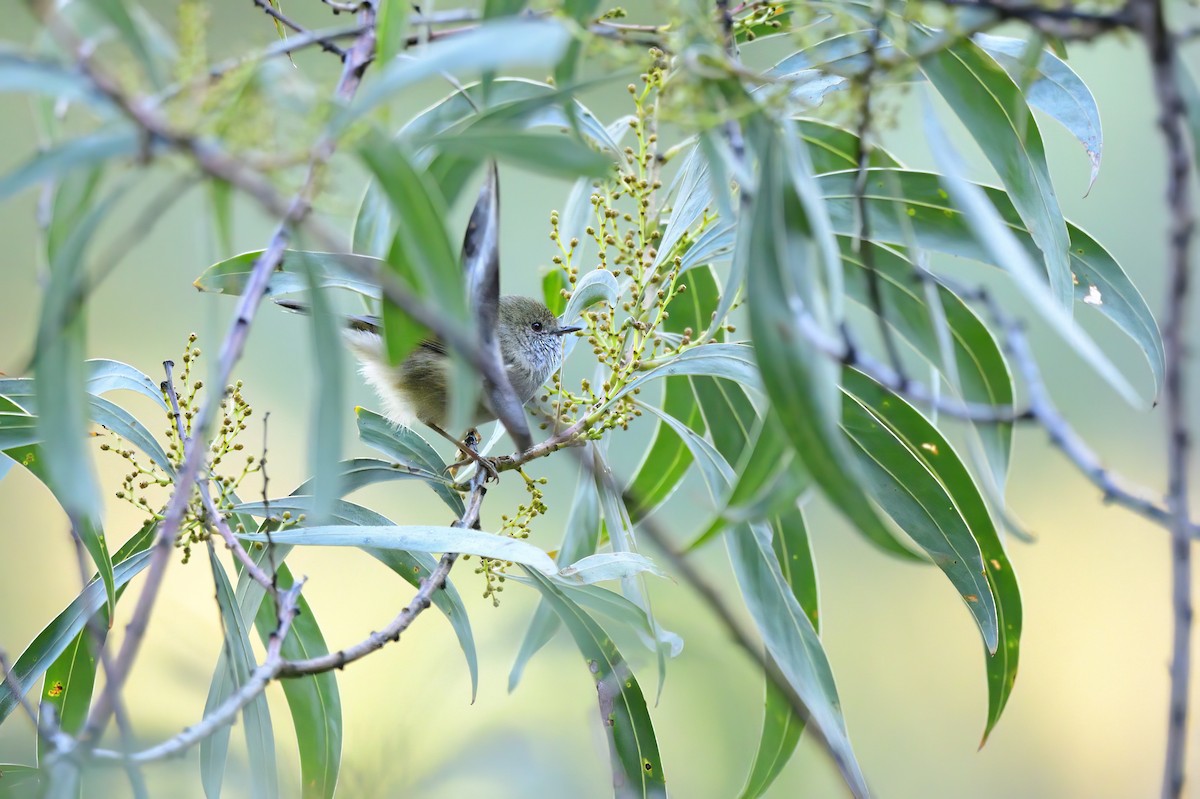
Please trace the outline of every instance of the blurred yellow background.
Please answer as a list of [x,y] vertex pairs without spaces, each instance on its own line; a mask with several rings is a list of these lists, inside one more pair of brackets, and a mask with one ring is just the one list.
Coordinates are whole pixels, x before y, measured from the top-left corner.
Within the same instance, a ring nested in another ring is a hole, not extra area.
[[[1104,506],[1098,493],[1033,429],[1018,438],[1008,495],[1012,508],[1039,540],[1009,545],[1023,588],[1025,619],[1020,675],[1005,716],[981,751],[987,694],[979,635],[942,575],[889,558],[863,542],[819,502],[810,515],[821,589],[823,633],[857,755],[878,797],[1132,797],[1158,791],[1165,729],[1170,616],[1167,533],[1123,510]],[[395,644],[339,674],[345,729],[340,795],[348,797],[609,796],[608,760],[590,678],[571,642],[562,634],[532,662],[515,694],[506,693],[507,675],[535,602],[531,592],[512,585],[493,610],[469,561],[451,575],[467,599],[480,654],[481,684],[474,705],[464,661],[444,617],[429,613]],[[1089,164],[1075,141],[1049,121],[1042,125],[1064,211],[1114,253],[1156,311],[1163,306],[1163,157],[1144,54],[1135,42],[1072,46],[1070,62],[1096,94],[1105,123],[1104,161],[1098,182],[1085,198]],[[761,720],[761,679],[687,587],[659,580],[654,603],[663,623],[687,640],[653,715],[671,793],[680,797],[730,797],[739,790],[754,752]],[[215,353],[234,303],[195,291],[191,281],[216,258],[201,192],[192,192],[143,238],[97,291],[89,321],[89,355],[123,360],[160,379],[160,361],[177,356],[191,330]],[[221,637],[206,560],[201,555],[184,567],[175,561],[127,695],[137,736],[152,743],[199,719]],[[0,483],[0,646],[13,658],[75,594],[79,582],[64,517],[44,487],[18,468]],[[308,475],[312,386],[310,333],[304,320],[264,307],[237,372],[258,420],[269,411],[271,494],[285,494]],[[1039,352],[1051,389],[1067,416],[1117,471],[1159,492],[1164,485],[1162,413],[1127,406],[1052,338],[1041,336]],[[298,548],[289,559],[332,647],[345,645],[384,625],[411,595],[410,587],[364,553]],[[39,300],[33,191],[0,209],[0,371],[17,374],[31,352]],[[552,254],[546,218],[566,201],[567,184],[503,169],[504,291],[534,294]],[[217,57],[271,41],[275,30],[248,2],[213,6],[209,42]],[[835,771],[810,740],[805,739],[769,796],[843,796]],[[444,506],[419,484],[391,483],[354,498],[399,522],[449,522]],[[574,484],[572,461],[560,457],[532,465],[531,474],[549,476],[549,514],[535,525],[535,543],[556,548]],[[0,173],[23,161],[35,146],[29,103],[21,96],[0,95]],[[931,168],[915,94],[902,101],[898,124],[883,140],[908,165]],[[709,501],[701,484],[689,480],[659,517],[682,541],[697,530]],[[1139,386],[1149,386],[1149,373],[1134,347],[1094,314],[1080,310],[1080,320]],[[195,757],[147,769],[155,797],[201,795]],[[363,180],[348,156],[336,160],[338,196],[319,208],[348,232]],[[286,796],[298,792],[296,757],[281,691],[270,691]],[[0,762],[32,762],[33,729],[16,713],[0,729]],[[263,247],[274,225],[248,204],[239,204],[234,237],[238,252]],[[524,491],[509,478],[484,504],[484,529],[514,508]],[[377,404],[355,378],[344,413],[347,454],[369,454],[354,437],[352,406]],[[128,506],[110,498],[109,539],[123,540],[141,521]],[[736,591],[718,543],[698,557],[709,578]],[[645,442],[644,430],[616,436],[610,446],[628,470]],[[449,91],[429,83],[401,101],[403,118]],[[123,461],[100,452],[95,460],[110,495],[119,482]],[[329,59],[305,53],[296,66],[317,79],[334,75]],[[33,28],[20,11],[6,16],[6,38],[25,42]],[[239,732],[235,730],[227,795],[240,796]],[[159,413],[142,398],[117,397],[157,430]],[[656,677],[643,652],[627,651],[651,697]],[[1200,791],[1200,726],[1194,723],[1189,772]],[[326,17],[294,0],[287,11],[316,25]],[[603,96],[593,106],[603,119],[626,110]],[[133,218],[128,206],[110,222],[109,239]],[[127,790],[117,773],[93,792]],[[262,438],[256,423],[243,440],[252,450]],[[163,3],[154,13],[170,21],[174,4]],[[167,184],[152,179],[144,197]],[[959,136],[965,154],[983,159]]]

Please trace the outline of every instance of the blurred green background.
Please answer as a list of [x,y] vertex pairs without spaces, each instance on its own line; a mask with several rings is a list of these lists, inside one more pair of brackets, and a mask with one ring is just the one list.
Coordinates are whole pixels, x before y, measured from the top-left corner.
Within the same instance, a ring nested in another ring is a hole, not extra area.
[[[879,797],[1130,797],[1158,791],[1165,726],[1170,613],[1167,534],[1124,510],[1104,506],[1098,493],[1034,430],[1020,433],[1008,493],[1012,509],[1039,540],[1009,545],[1023,588],[1025,619],[1020,676],[1005,716],[981,751],[986,695],[979,635],[946,581],[934,570],[895,561],[866,544],[819,501],[809,506],[822,598],[823,633],[856,751],[873,790]],[[571,642],[561,635],[533,661],[515,694],[506,692],[507,673],[535,602],[531,592],[513,585],[493,610],[469,561],[452,574],[469,601],[482,666],[479,698],[471,705],[468,673],[447,623],[434,613],[422,619],[397,643],[339,674],[345,721],[341,796],[609,796],[608,759],[590,678]],[[1106,126],[1101,177],[1086,197],[1089,164],[1076,142],[1050,122],[1042,125],[1064,212],[1112,251],[1156,310],[1163,307],[1163,156],[1144,54],[1136,42],[1072,45],[1070,62],[1096,94]],[[670,789],[678,797],[734,797],[753,757],[761,718],[761,679],[687,587],[659,580],[654,605],[664,623],[687,640],[653,713]],[[189,332],[198,332],[202,349],[215,352],[234,304],[227,298],[197,293],[191,281],[218,257],[201,192],[192,191],[140,240],[96,293],[89,322],[89,355],[127,361],[158,379],[162,359],[177,358]],[[198,720],[221,639],[211,580],[203,556],[185,566],[175,563],[126,695],[137,735],[150,743]],[[79,589],[65,517],[39,482],[16,468],[0,485],[0,648],[15,656]],[[310,332],[304,320],[267,307],[256,322],[246,355],[236,370],[259,421],[270,412],[269,466],[272,495],[284,494],[308,476],[313,389]],[[1060,407],[1111,467],[1158,492],[1165,483],[1161,412],[1128,407],[1052,338],[1039,334],[1039,357]],[[289,559],[332,647],[348,644],[387,623],[412,590],[369,556],[330,549],[297,550]],[[20,373],[32,349],[39,296],[34,191],[0,209],[0,372]],[[504,291],[533,294],[552,254],[547,215],[565,202],[568,184],[502,169]],[[213,5],[208,44],[216,57],[271,42],[274,28],[249,2]],[[358,500],[400,522],[447,522],[445,508],[419,484],[396,483],[362,492]],[[769,795],[842,796],[833,767],[807,738]],[[549,477],[549,515],[535,523],[535,543],[556,548],[575,482],[573,461],[565,456],[533,464],[531,474]],[[20,96],[0,95],[0,173],[23,161],[36,145],[29,104]],[[919,93],[895,99],[898,117],[883,139],[909,166],[933,167],[923,139]],[[319,210],[348,232],[363,183],[360,171],[343,156]],[[689,480],[659,517],[682,541],[697,530],[709,501],[702,485]],[[1079,318],[1131,378],[1148,387],[1149,373],[1133,346],[1086,308]],[[198,796],[200,791],[194,758],[148,769],[154,796]],[[298,792],[296,759],[281,691],[271,691],[286,796]],[[234,234],[237,252],[263,247],[274,225],[249,204],[239,204]],[[0,762],[33,762],[32,728],[16,714],[0,730]],[[521,501],[524,491],[510,478],[484,504],[485,530]],[[353,404],[378,405],[356,378],[350,380],[344,418],[348,453],[366,454],[353,435]],[[395,105],[397,122],[448,92],[445,84],[427,84]],[[141,521],[129,506],[110,499],[109,537],[122,541]],[[645,428],[612,439],[618,462],[632,467],[646,439]],[[710,578],[736,592],[718,543],[698,556]],[[330,86],[335,73],[329,58],[305,53],[295,67]],[[33,24],[21,11],[5,15],[5,39],[28,42]],[[286,11],[315,25],[329,22],[316,0],[292,0]],[[133,219],[134,203],[115,216],[94,254],[103,253]],[[99,451],[95,460],[107,487],[115,492],[124,462]],[[605,120],[627,111],[619,96],[585,98]],[[655,671],[642,653],[627,651],[652,697]],[[120,398],[155,429],[157,412],[146,400]],[[982,158],[959,136],[981,179],[990,178]],[[88,794],[126,791],[117,774]],[[1193,743],[1189,772],[1200,785],[1200,747]],[[150,7],[169,26],[175,4],[163,2]],[[160,178],[138,185],[144,199],[168,184]],[[262,438],[257,423],[243,440],[252,450]],[[468,209],[457,208],[455,238]],[[226,793],[240,795],[235,773]]]

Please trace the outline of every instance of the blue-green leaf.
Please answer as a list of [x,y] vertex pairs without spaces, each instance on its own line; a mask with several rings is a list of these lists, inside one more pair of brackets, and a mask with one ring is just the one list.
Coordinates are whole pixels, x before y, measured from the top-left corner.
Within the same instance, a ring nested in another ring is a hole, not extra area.
[[[594,480],[584,471],[580,475],[567,521],[563,540],[555,562],[561,567],[594,553],[599,543],[600,531],[600,507]],[[536,608],[509,675],[508,689],[511,693],[515,688],[529,659],[547,643],[558,628],[560,621],[547,601],[543,599]]]
[[[970,225],[981,220],[980,215],[966,213],[942,187],[942,174],[897,169],[870,169],[866,202],[871,206],[872,234],[874,241],[908,247],[913,241],[919,247],[1009,268],[1009,263],[997,259],[988,240],[980,241]],[[1164,371],[1164,351],[1156,320],[1139,291],[1112,256],[1088,234],[1069,224],[1071,265],[1076,281],[1075,298],[1107,317],[1139,346],[1148,362],[1155,380],[1155,396],[1161,389]],[[817,177],[830,208],[831,218],[837,234],[854,236],[854,173],[842,172]],[[1004,227],[1028,253],[1037,252],[1028,232],[1007,195],[1002,190],[980,186],[980,190],[999,215]]]
[[[1069,237],[1054,190],[1038,126],[1020,90],[1009,76],[975,44],[963,41],[949,47],[942,47],[920,60],[921,68],[973,136],[1008,190],[1009,196],[1042,254],[1052,294],[1062,308],[1069,312],[1073,305],[1073,285],[1069,254]],[[918,47],[929,42],[933,36],[924,35],[914,38],[914,45]]]
[[[249,640],[247,620],[243,616],[233,589],[210,543],[209,550],[210,564],[216,588],[216,596],[221,615],[224,643],[204,710],[206,716],[249,679],[256,667],[256,659]],[[248,752],[251,795],[257,798],[278,796],[278,779],[276,771],[274,742],[269,709],[265,695],[259,694],[243,708],[242,715]],[[200,754],[202,783],[207,797],[214,799],[221,794],[230,729],[223,727],[200,743]]]
[[601,724],[607,738],[612,762],[614,793],[618,799],[629,797],[666,797],[666,789],[663,768],[645,698],[635,677],[613,642],[596,623],[550,580],[534,569],[525,569],[543,598],[564,623],[587,662],[588,669],[597,685]]

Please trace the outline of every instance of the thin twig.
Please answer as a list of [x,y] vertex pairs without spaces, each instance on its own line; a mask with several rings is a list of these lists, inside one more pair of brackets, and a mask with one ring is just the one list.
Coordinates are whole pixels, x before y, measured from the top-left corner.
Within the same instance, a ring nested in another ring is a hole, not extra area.
[[[268,0],[251,0],[256,6],[278,23],[301,35],[308,35],[310,31],[292,20],[280,11],[274,8]],[[347,54],[345,50],[327,40],[317,40],[323,50],[334,54],[344,61]]]

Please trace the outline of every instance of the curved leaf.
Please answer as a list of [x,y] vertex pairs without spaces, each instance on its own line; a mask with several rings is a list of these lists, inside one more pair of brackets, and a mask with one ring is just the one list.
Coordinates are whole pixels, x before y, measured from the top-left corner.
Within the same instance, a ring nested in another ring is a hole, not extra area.
[[848,369],[845,376],[846,394],[843,404],[842,428],[858,448],[857,459],[872,497],[925,552],[946,575],[960,595],[979,627],[989,650],[994,651],[997,645],[998,625],[995,601],[985,577],[983,559],[969,525],[955,505],[954,499],[914,450],[924,445],[935,446],[929,442],[909,440],[883,424],[855,398],[854,389],[863,377]]
[[355,408],[360,438],[365,444],[394,458],[405,466],[425,473],[421,476],[459,518],[466,510],[461,496],[444,476],[448,466],[432,447],[416,432],[408,428],[394,424],[378,414],[362,408]]
[[[208,551],[222,623],[224,643],[204,710],[205,716],[221,704],[249,679],[256,667],[256,658],[250,643],[247,626],[225,571],[210,544]],[[278,779],[276,770],[274,740],[266,695],[261,693],[243,707],[242,716],[248,753],[251,794],[256,797],[278,796]],[[230,728],[223,726],[216,732],[200,742],[201,777],[206,796],[213,798],[220,796],[224,773]]]
[[759,185],[749,212],[743,216],[737,256],[746,266],[750,325],[755,355],[767,394],[797,455],[826,496],[868,539],[877,542],[892,542],[891,534],[876,513],[861,486],[858,470],[837,428],[838,418],[836,365],[806,343],[798,326],[798,317],[815,313],[808,303],[812,294],[803,283],[804,266],[813,246],[805,226],[803,209],[782,171],[784,165],[775,140],[779,133],[772,131],[760,137]]
[[547,68],[557,63],[570,39],[568,31],[554,19],[501,19],[462,34],[431,43],[414,53],[415,57],[395,60],[385,66],[372,83],[359,93],[353,104],[338,121],[339,126],[346,125],[386,101],[399,91],[417,82],[446,73],[460,76],[469,72],[483,72],[520,67]]
[[[900,252],[870,243],[863,243],[859,253],[855,253],[851,240],[844,236],[841,241],[842,257],[846,272],[845,283],[849,297],[865,307],[871,307],[867,283],[865,251],[869,247],[870,263],[877,276],[877,285],[889,325],[940,370],[966,401],[998,406],[1012,406],[1016,400],[1013,379],[1004,355],[987,325],[954,293],[943,287],[937,289],[941,315],[948,329],[954,363],[942,364],[940,359],[937,326],[938,312],[930,308],[928,296],[913,279],[916,267]],[[1002,487],[1006,481],[1014,431],[1012,423],[986,423],[974,425],[997,485]]]
[[[269,278],[265,296],[270,297],[310,291],[306,270],[311,269],[321,288],[343,288],[377,300],[380,296],[379,282],[371,276],[377,274],[383,263],[381,259],[363,255],[287,250],[280,265]],[[238,295],[242,293],[256,262],[263,251],[257,250],[240,254],[212,265],[199,276],[193,285],[201,291]]]
[[[432,595],[432,603],[448,618],[465,656],[471,679],[473,702],[478,688],[478,660],[470,622],[461,597],[451,580],[447,580],[444,589]],[[437,560],[423,552],[410,552],[401,550],[363,547],[364,552],[378,560],[415,588],[419,588],[422,582],[430,577],[437,565]],[[267,502],[244,503],[234,508],[238,512],[263,517],[289,512],[295,516],[308,513],[312,506],[312,497],[296,494]],[[392,526],[391,521],[378,513],[350,502],[338,501],[331,507],[332,520],[348,525],[371,526]],[[305,520],[298,522],[302,528],[309,522]],[[272,532],[272,541],[276,540],[276,534]]]
[[965,521],[982,557],[983,574],[994,597],[998,637],[993,654],[985,653],[989,696],[987,722],[983,737],[984,743],[999,719],[1013,688],[1017,672],[1022,621],[1022,605],[1016,576],[986,505],[970,474],[949,443],[929,421],[910,405],[861,375],[847,372],[846,388],[881,426],[886,427],[939,483],[953,501],[952,508]]
[[[994,61],[971,42],[961,42],[950,47],[942,48],[920,60],[921,68],[975,139],[1008,190],[1009,197],[1042,254],[1052,293],[1060,306],[1068,310],[1072,309],[1073,285],[1069,254],[1069,237],[1054,190],[1037,124],[1017,85]],[[916,44],[927,43],[931,37],[923,34],[914,40]]]
[[[301,794],[304,799],[331,799],[334,795],[340,770],[342,743],[342,712],[336,678],[332,671],[280,681],[288,703],[298,744],[301,773]],[[300,594],[297,605],[297,614],[281,647],[281,656],[288,660],[305,659],[328,654],[328,649],[314,614],[304,597]],[[260,639],[265,647],[279,624],[272,601],[262,601],[254,621]],[[277,578],[280,590],[287,590],[293,583],[293,578],[285,564],[278,564]]]
[[[567,521],[563,540],[555,560],[560,567],[579,560],[595,552],[600,538],[600,514],[599,501],[594,480],[584,470],[580,475]],[[561,622],[544,598],[536,608],[509,675],[508,688],[510,693],[515,689],[529,660],[552,638]]]
[[550,580],[535,569],[525,569],[536,587],[567,628],[587,662],[588,669],[597,685],[601,724],[608,740],[612,763],[615,796],[624,799],[628,797],[666,797],[663,768],[645,698],[636,679],[614,644],[599,626]]
[[[85,627],[87,620],[106,605],[106,595],[104,583],[97,578],[92,580],[84,590],[49,624],[40,632],[11,666],[13,676],[26,692],[40,678],[50,666],[71,644]],[[149,552],[139,551],[114,566],[114,585],[121,587],[149,564]],[[0,721],[7,717],[17,705],[10,692],[0,692]]]
[[[963,214],[941,186],[942,175],[908,170],[872,169],[868,182],[867,203],[871,206],[872,234],[874,241],[907,247],[913,240],[919,247],[1005,267],[976,237]],[[1088,234],[1069,223],[1071,268],[1077,281],[1075,296],[1078,301],[1093,298],[1087,305],[1111,320],[1142,349],[1155,378],[1156,394],[1161,390],[1164,371],[1163,347],[1156,320],[1139,291],[1112,256]],[[816,178],[830,206],[831,219],[837,234],[854,236],[853,173],[843,171]],[[1032,239],[1004,191],[983,185],[982,189],[1006,227],[1028,251],[1033,251]]]

